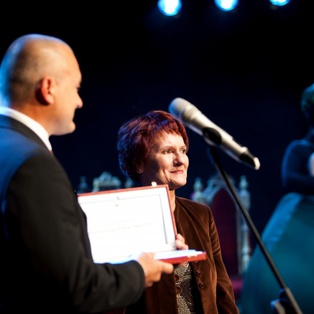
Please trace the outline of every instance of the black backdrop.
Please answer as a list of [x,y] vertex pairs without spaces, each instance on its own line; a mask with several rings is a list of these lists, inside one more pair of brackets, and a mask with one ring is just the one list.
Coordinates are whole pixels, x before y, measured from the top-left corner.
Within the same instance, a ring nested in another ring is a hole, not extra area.
[[[252,170],[221,152],[221,159],[226,171],[238,182],[240,175],[247,175],[252,201],[250,212],[254,222],[261,233],[283,192],[280,180],[280,164],[285,147],[293,139],[303,136],[306,130],[305,123],[299,111],[299,100],[301,91],[314,81],[313,22],[310,0],[291,0],[291,4],[283,8],[273,9],[268,4],[268,0],[241,0],[238,9],[231,13],[220,12],[210,0],[185,0],[181,14],[175,18],[164,17],[156,10],[156,1],[132,1],[76,4],[66,8],[59,4],[47,4],[40,7],[9,3],[1,10],[3,17],[0,23],[0,52],[1,56],[11,41],[22,34],[33,32],[57,36],[65,40],[72,46],[79,60],[83,76],[81,95],[84,101],[84,107],[76,113],[77,130],[73,134],[52,138],[55,153],[66,169],[74,186],[78,186],[80,177],[85,174],[89,184],[105,170],[125,181],[118,167],[116,149],[116,136],[119,126],[125,121],[140,113],[153,109],[168,109],[170,102],[177,97],[182,97],[195,105],[211,120],[229,133],[258,157],[261,163],[261,170]],[[204,184],[216,172],[207,155],[208,146],[201,136],[188,129],[191,143],[189,177],[188,185],[178,191],[178,195],[189,197],[196,177],[201,177]]]

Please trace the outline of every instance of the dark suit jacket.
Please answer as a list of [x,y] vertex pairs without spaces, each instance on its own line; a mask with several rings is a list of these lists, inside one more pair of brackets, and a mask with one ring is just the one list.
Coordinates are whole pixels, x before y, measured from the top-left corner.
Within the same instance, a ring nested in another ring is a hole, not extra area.
[[125,264],[115,265],[104,264],[98,265],[93,263],[86,225],[85,216],[78,203],[76,195],[64,170],[37,135],[23,124],[13,119],[0,115],[0,243],[1,247],[0,270],[0,313],[99,313],[135,302],[140,296],[144,288],[144,273],[138,262],[133,261]]
[[[176,208],[174,213],[177,231],[183,235],[190,248],[207,252],[207,260],[191,263],[199,294],[204,314],[234,314],[238,313],[238,309],[236,305],[232,285],[223,262],[221,252],[218,234],[212,213],[206,205],[187,199],[176,197]],[[139,314],[178,314],[176,299],[177,293],[174,274],[168,275],[164,274],[161,281],[146,289],[140,301],[126,308],[126,313]]]

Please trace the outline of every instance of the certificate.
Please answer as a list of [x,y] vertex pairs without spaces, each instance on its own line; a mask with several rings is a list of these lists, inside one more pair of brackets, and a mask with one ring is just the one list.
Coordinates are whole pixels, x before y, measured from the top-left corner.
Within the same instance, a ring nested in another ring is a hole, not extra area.
[[93,258],[96,263],[119,263],[134,259],[136,255],[142,252],[151,252],[155,253],[155,258],[173,263],[180,263],[187,260],[191,261],[205,259],[206,255],[205,252],[197,251],[192,249],[188,250],[176,250],[175,243],[176,230],[174,222],[173,214],[170,207],[168,185],[153,186],[119,189],[79,194],[78,199],[81,206],[87,217],[87,225]]

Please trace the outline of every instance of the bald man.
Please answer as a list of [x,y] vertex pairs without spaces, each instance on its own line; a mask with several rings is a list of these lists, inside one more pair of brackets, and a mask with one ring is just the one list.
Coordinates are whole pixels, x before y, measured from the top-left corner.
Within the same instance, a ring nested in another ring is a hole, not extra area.
[[[67,175],[57,160],[51,153],[52,148],[49,139],[50,135],[61,135],[73,132],[76,127],[73,120],[76,109],[82,108],[83,103],[79,93],[81,74],[78,62],[71,48],[63,41],[54,37],[38,34],[28,34],[16,39],[9,47],[2,60],[0,71],[0,202],[0,243],[1,247],[0,270],[0,313],[7,313],[100,313],[125,306],[138,300],[144,289],[160,279],[162,273],[172,273],[173,265],[154,259],[154,253],[144,253],[139,255],[138,259],[122,264],[97,264],[93,262],[84,213],[81,209]],[[186,249],[183,237],[177,241],[178,248]]]

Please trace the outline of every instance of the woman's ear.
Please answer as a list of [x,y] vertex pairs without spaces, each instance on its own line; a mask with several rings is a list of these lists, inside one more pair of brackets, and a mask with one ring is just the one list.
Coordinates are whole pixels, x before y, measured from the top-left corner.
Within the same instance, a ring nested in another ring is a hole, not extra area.
[[138,174],[144,173],[143,172],[143,168],[142,167],[138,167],[136,171]]
[[136,167],[136,173],[140,174],[143,173],[144,169],[143,164],[141,163],[139,164],[137,164]]
[[39,103],[40,103],[43,105],[48,105],[54,102],[54,80],[50,77],[44,77],[39,83],[37,88],[36,91],[36,97]]

